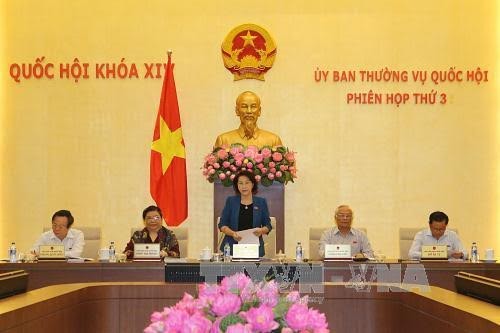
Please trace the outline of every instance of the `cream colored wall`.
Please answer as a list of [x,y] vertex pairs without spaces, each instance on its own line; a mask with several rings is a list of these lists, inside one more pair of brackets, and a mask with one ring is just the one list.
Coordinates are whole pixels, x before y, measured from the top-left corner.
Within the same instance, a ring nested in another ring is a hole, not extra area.
[[[124,247],[131,227],[139,226],[141,209],[152,203],[149,193],[149,150],[162,80],[89,79],[76,83],[69,80],[25,80],[16,84],[7,74],[10,63],[32,62],[41,55],[50,63],[71,62],[75,56],[82,62],[119,62],[121,58],[137,63],[164,61],[167,48],[174,49],[175,74],[187,153],[189,203],[190,255],[194,256],[206,245],[211,244],[213,187],[200,176],[201,159],[209,150],[218,133],[238,126],[232,108],[238,92],[251,89],[262,97],[263,111],[259,126],[279,133],[287,146],[298,152],[299,180],[286,187],[286,252],[291,254],[297,240],[307,244],[308,226],[330,226],[335,206],[346,202],[355,209],[355,224],[366,227],[373,246],[392,258],[398,256],[398,227],[425,226],[428,214],[435,209],[447,212],[467,247],[474,239],[482,248],[493,247],[500,252],[499,173],[500,122],[498,118],[498,9],[495,1],[419,1],[318,1],[306,6],[303,1],[223,1],[106,1],[41,1],[2,1],[1,103],[0,250],[15,239],[21,250],[27,250],[57,209],[66,208],[73,212],[77,225],[102,226],[104,244],[112,240]],[[248,22],[259,24],[269,31],[277,43],[278,55],[264,82],[249,80],[234,82],[221,61],[220,44],[232,27]],[[479,67],[489,70],[489,83],[476,84],[458,83],[438,85],[364,83],[315,83],[314,69],[377,70],[386,67],[398,70],[447,70],[451,66],[466,69]],[[447,91],[449,104],[442,106],[345,105],[345,93],[353,91],[366,92],[370,89],[385,91]]]

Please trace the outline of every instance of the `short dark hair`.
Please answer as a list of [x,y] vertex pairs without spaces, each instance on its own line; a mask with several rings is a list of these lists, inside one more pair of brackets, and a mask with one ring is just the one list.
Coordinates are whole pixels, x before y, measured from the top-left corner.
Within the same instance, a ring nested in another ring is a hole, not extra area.
[[146,218],[147,213],[151,212],[152,211],[157,211],[162,218],[163,218],[161,210],[159,207],[152,205],[144,209],[142,215],[144,221]]
[[55,212],[52,217],[52,220],[53,222],[56,217],[66,217],[68,221],[67,226],[67,228],[70,228],[74,221],[74,218],[69,210],[60,210],[56,212]]
[[443,212],[439,211],[435,211],[429,215],[429,224],[431,224],[433,222],[445,222],[445,225],[447,225],[449,220],[448,216]]
[[238,188],[238,181],[241,176],[245,176],[246,177],[251,181],[253,185],[252,190],[252,194],[256,194],[258,190],[257,180],[256,182],[255,176],[251,171],[245,170],[246,171],[241,171],[234,177],[233,182],[233,188],[236,194],[240,194],[240,192]]

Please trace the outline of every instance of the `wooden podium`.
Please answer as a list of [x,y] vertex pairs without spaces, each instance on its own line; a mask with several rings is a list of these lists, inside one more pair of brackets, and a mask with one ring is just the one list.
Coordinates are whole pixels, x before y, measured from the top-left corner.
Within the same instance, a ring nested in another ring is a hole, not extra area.
[[[267,187],[260,184],[259,183],[257,196],[265,198],[267,200],[270,216],[276,217],[276,230],[272,230],[272,232],[276,232],[276,252],[284,251],[285,218],[284,213],[284,184],[275,181],[271,186]],[[226,187],[220,182],[214,182],[214,229],[213,240],[214,252],[217,248],[219,235],[219,231],[217,227],[217,219],[221,214],[227,197],[235,194],[233,187]]]

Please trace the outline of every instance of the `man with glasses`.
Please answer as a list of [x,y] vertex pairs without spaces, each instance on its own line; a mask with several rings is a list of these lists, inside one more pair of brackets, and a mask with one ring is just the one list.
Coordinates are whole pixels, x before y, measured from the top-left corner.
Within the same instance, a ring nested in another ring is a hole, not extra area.
[[361,231],[351,227],[353,219],[353,210],[347,205],[340,205],[335,211],[335,217],[336,227],[326,230],[321,237],[319,244],[319,254],[323,259],[325,251],[325,244],[351,244],[351,254],[354,255],[361,253],[366,257],[373,257],[373,251],[366,235]]
[[80,257],[82,253],[85,244],[83,231],[71,228],[74,221],[74,218],[69,210],[59,210],[52,215],[52,230],[43,233],[35,243],[32,248],[31,253],[38,254],[40,245],[64,245],[65,251],[65,256],[73,258]]
[[467,259],[467,252],[464,248],[458,236],[454,231],[446,230],[449,219],[445,213],[437,211],[430,214],[429,219],[429,228],[418,232],[415,236],[409,252],[409,259],[421,259],[421,250],[423,245],[447,245],[449,258],[462,259]]

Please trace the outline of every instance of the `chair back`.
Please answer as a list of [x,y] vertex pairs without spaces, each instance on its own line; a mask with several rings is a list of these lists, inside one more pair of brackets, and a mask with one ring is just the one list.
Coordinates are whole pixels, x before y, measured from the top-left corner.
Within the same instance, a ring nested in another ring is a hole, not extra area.
[[[311,260],[322,260],[322,259],[319,255],[319,245],[321,237],[325,231],[332,228],[331,226],[329,227],[313,227],[309,228],[309,253],[305,255]],[[367,235],[367,229],[365,228],[356,228],[358,227],[354,228],[363,232]]]
[[[96,227],[78,226],[74,228],[81,231],[82,231],[84,235],[85,245],[82,252],[82,257],[87,258],[94,258],[94,259],[98,257],[98,252],[101,246],[101,227]],[[45,232],[52,229],[49,227],[44,227],[43,230]]]

